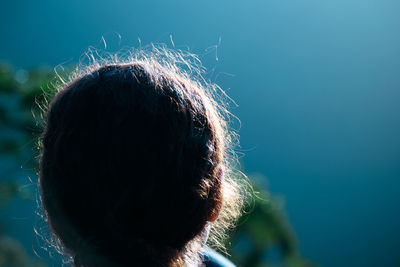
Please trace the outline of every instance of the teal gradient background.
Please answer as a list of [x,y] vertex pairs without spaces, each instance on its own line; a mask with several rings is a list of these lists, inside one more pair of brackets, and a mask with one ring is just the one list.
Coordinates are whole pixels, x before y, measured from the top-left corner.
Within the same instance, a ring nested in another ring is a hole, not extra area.
[[[105,38],[111,51],[126,46],[138,47],[138,37],[143,45],[152,42],[163,42],[171,46],[170,34],[176,48],[188,48],[202,58],[209,72],[209,78],[220,85],[239,105],[230,110],[241,119],[241,146],[238,150],[246,173],[261,173],[267,177],[270,191],[285,196],[287,214],[297,234],[302,255],[323,266],[395,266],[400,257],[400,194],[400,54],[400,0],[322,0],[177,1],[150,0],[146,1],[75,1],[26,1],[2,1],[0,12],[0,61],[22,68],[75,64],[90,44],[101,48],[101,36]],[[31,228],[16,218],[13,232],[30,240],[33,234]],[[9,211],[13,218],[23,211]]]

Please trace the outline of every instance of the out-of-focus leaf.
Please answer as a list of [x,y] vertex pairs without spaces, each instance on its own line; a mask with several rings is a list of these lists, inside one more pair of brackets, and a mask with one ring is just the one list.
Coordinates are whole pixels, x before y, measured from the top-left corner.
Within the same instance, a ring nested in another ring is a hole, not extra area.
[[27,254],[24,248],[21,243],[10,237],[0,236],[0,266],[7,267],[44,267],[44,264],[37,261],[31,259]]
[[0,92],[7,93],[11,93],[16,91],[17,89],[17,83],[13,77],[13,75],[11,69],[6,67],[2,65],[0,65]]
[[11,181],[1,182],[0,183],[0,208],[4,207],[7,204],[11,201],[11,199],[17,195],[18,195],[18,184],[16,181],[10,180]]
[[[244,214],[239,221],[238,226],[230,240],[232,251],[232,260],[240,266],[253,267],[269,266],[270,267],[276,266],[297,267],[310,267],[315,265],[301,257],[298,250],[295,235],[283,211],[283,206],[280,199],[270,195],[264,188],[256,185],[254,189],[257,193],[254,197],[248,208],[249,211]],[[279,249],[280,259],[275,259],[274,262],[268,262],[268,256],[272,249]],[[243,244],[249,247],[243,250]],[[250,242],[243,243],[243,240],[250,240]]]

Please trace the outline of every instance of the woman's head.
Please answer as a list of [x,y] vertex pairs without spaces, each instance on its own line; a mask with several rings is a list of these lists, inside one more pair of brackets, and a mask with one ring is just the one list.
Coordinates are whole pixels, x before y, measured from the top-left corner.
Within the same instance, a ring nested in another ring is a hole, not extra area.
[[76,77],[59,91],[51,102],[47,114],[47,123],[42,138],[42,152],[40,166],[40,183],[43,205],[52,229],[76,263],[88,263],[98,257],[116,265],[123,265],[132,260],[143,265],[184,265],[185,253],[191,257],[195,246],[201,246],[199,236],[203,234],[209,224],[220,225],[213,230],[218,233],[232,219],[239,214],[240,198],[237,185],[230,176],[228,157],[229,134],[220,111],[202,83],[193,81],[185,72],[179,72],[176,66],[163,64],[154,57],[136,58],[123,63],[114,62],[94,67]]

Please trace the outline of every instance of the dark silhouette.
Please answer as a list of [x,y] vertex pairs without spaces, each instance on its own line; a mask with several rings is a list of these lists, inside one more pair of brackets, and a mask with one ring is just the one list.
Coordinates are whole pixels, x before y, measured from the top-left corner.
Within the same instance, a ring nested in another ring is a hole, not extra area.
[[108,64],[91,70],[75,79],[59,91],[50,104],[47,114],[47,122],[42,137],[42,149],[39,180],[43,205],[51,228],[76,266],[176,266],[199,265],[202,261],[202,248],[205,244],[210,227],[221,234],[240,213],[240,202],[239,186],[229,175],[228,157],[229,135],[224,121],[213,100],[199,83],[189,79],[184,73],[179,73],[151,60],[120,64]]

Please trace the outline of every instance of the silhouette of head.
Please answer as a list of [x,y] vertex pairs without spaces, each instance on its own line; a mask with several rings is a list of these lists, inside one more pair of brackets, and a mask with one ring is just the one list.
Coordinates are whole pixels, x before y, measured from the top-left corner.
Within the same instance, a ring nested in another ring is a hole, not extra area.
[[227,175],[227,137],[226,126],[213,100],[198,83],[154,61],[149,60],[107,64],[92,69],[76,78],[60,90],[52,100],[47,112],[46,127],[42,137],[42,149],[39,180],[43,206],[52,230],[78,266],[99,266],[103,264],[109,266],[185,266],[185,253],[191,257],[195,246],[188,250],[188,244],[197,244],[197,248],[203,245],[200,236],[225,212],[234,214],[233,205],[228,203],[238,191],[226,189],[236,187]]

